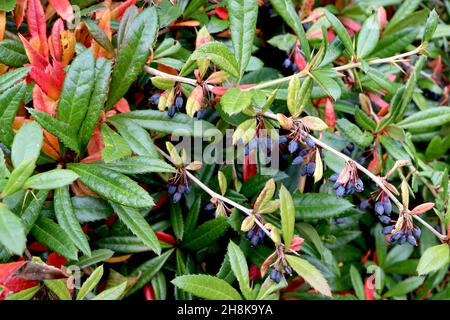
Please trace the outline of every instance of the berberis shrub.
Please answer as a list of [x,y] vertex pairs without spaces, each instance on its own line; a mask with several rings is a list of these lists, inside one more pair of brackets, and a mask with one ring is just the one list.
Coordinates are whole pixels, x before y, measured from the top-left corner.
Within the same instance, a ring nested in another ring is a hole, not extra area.
[[5,0],[0,5],[0,299],[151,299],[449,299],[449,211],[450,86],[448,46],[450,10],[449,1],[392,0],[374,1],[222,0],[103,1],[89,0]]

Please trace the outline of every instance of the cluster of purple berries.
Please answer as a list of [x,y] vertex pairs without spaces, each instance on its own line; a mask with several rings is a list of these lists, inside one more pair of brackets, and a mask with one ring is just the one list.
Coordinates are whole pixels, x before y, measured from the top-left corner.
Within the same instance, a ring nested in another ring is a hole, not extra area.
[[259,136],[257,136],[250,140],[244,147],[244,155],[249,155],[250,151],[255,150],[260,147],[260,150],[267,150],[267,152],[270,152],[272,148],[272,141],[270,137],[264,136],[257,137]]
[[360,178],[356,177],[350,179],[345,183],[341,183],[338,181],[339,175],[338,173],[334,173],[334,174],[330,176],[329,180],[334,183],[333,188],[336,192],[336,196],[338,197],[342,197],[346,195],[351,195],[355,193],[356,192],[361,192],[364,190],[364,186],[363,182]]
[[250,242],[252,246],[256,246],[260,244],[263,244],[267,236],[261,228],[254,226],[256,227],[248,231],[246,236],[249,241],[250,239]]
[[190,186],[188,182],[182,183],[176,184],[178,183],[169,182],[167,185],[169,195],[171,195],[173,203],[175,203],[179,202],[184,194],[189,193],[190,189]]
[[278,283],[281,281],[283,274],[293,275],[292,274],[292,269],[290,266],[286,266],[282,272],[275,268],[272,269],[270,273],[270,279]]
[[419,238],[420,238],[421,232],[420,228],[416,226],[412,228],[409,228],[405,230],[400,230],[392,234],[390,233],[394,230],[394,226],[388,226],[384,228],[382,232],[385,234],[391,234],[391,236],[389,238],[389,243],[392,244],[397,244],[401,245],[407,242],[411,245],[413,246],[417,246]]
[[[174,104],[169,107],[168,110],[168,115],[171,119],[175,114],[176,112],[181,110],[183,107],[184,103],[184,99],[182,95],[183,94],[181,94],[177,96],[174,101]],[[149,100],[151,104],[157,106],[161,95],[157,93],[157,94],[152,95]]]
[[294,74],[297,70],[298,71],[297,65],[289,58],[286,58],[282,64],[283,68],[287,69],[291,69]]
[[[304,140],[304,145],[293,138],[290,142],[287,136],[281,136],[279,139],[279,143],[280,145],[288,142],[289,141],[288,146],[288,150],[290,154],[294,157],[291,165],[301,165],[305,162],[305,158],[310,152],[311,148],[316,147],[314,142],[308,135]],[[300,170],[300,174],[303,176],[313,176],[315,171],[316,166],[314,162],[310,162],[303,165]]]
[[376,214],[379,220],[384,224],[388,224],[392,221],[391,220],[390,216],[392,212],[392,205],[388,197],[383,194],[385,193],[383,193],[380,199],[380,200],[375,203],[374,208]]

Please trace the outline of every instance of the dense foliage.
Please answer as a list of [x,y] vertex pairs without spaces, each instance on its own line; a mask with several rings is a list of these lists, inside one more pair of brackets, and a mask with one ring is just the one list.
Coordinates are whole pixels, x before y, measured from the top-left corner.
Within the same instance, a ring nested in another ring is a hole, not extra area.
[[0,3],[0,257],[0,298],[5,299],[145,299],[450,299],[449,244],[450,223],[449,178],[450,119],[448,38],[450,34],[450,3],[446,1],[409,0],[338,0],[334,1],[288,0],[164,0],[160,1],[36,0],[7,0]]

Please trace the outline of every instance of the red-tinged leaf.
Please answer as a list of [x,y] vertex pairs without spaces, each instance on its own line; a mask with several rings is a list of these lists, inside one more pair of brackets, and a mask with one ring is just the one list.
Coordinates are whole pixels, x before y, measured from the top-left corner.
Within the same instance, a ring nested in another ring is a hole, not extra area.
[[44,252],[48,250],[49,249],[48,247],[37,242],[33,242],[27,246],[27,249],[32,252]]
[[[381,110],[389,110],[390,106],[390,105],[377,94],[370,92],[368,95],[371,101],[381,108]],[[378,115],[381,116],[383,115]]]
[[61,33],[64,29],[64,23],[62,19],[58,19],[53,25],[51,35],[49,39],[49,45],[50,53],[54,60],[61,61],[62,55],[62,50]]
[[243,170],[243,179],[244,183],[246,181],[255,175],[256,175],[257,171],[256,156],[254,152],[250,153],[244,157]]
[[36,280],[26,280],[22,279],[17,276],[13,276],[10,280],[9,279],[5,285],[11,293],[12,292],[16,293],[29,288],[37,286],[40,282]]
[[[280,291],[283,293],[293,292],[298,290],[300,286],[302,286],[305,282],[303,278],[301,277],[296,277],[289,282],[287,287]],[[284,300],[288,300],[287,298],[283,298]]]
[[266,258],[266,259],[261,266],[260,270],[262,278],[264,276],[272,263],[276,256],[276,252],[274,252]]
[[294,61],[296,66],[300,71],[304,69],[306,67],[307,63],[307,62],[305,58],[302,53],[298,50],[295,50],[294,57]]
[[386,26],[387,18],[387,14],[385,9],[383,8],[385,7],[379,7],[377,11],[377,19],[379,20],[382,30]]
[[145,285],[143,289],[145,298],[146,300],[150,300],[151,301],[156,300],[155,294],[152,285],[149,283]]
[[325,103],[324,114],[325,123],[331,128],[335,128],[336,124],[336,116],[334,108],[334,104],[332,100],[328,98],[327,98]]
[[4,11],[0,11],[0,41],[2,41],[3,40],[6,27],[6,12]]
[[50,114],[54,116],[56,112],[57,101],[51,99],[46,95],[43,93],[39,86],[34,86],[34,87],[32,92],[33,104],[34,109]]
[[27,7],[26,17],[28,26],[30,32],[33,37],[38,37],[40,41],[40,53],[46,57],[48,57],[48,51],[46,31],[46,20],[44,10],[40,1],[41,0],[28,0]]
[[58,253],[53,252],[49,254],[49,255],[46,262],[48,266],[49,265],[55,267],[59,269],[67,262],[67,259],[63,256],[56,254]]
[[121,113],[124,113],[131,112],[131,110],[128,102],[125,98],[121,98],[114,106],[114,109]]
[[21,261],[17,262],[10,263],[4,264],[0,264],[0,284],[2,284],[13,274],[20,268],[25,264],[25,261]]
[[68,0],[49,0],[50,3],[55,10],[61,18],[62,18],[68,22],[71,22],[74,18],[74,12],[72,7]]
[[[99,12],[98,13],[102,13],[100,20],[98,24],[99,28],[104,31],[110,41],[112,37],[111,25],[110,20],[111,22],[111,11],[108,9]],[[103,57],[106,58],[111,58],[111,54],[106,50],[100,44],[95,41],[93,41],[92,47],[95,58]]]
[[34,49],[30,42],[21,35],[19,33],[19,36],[24,46],[26,54],[32,66],[44,70],[49,66],[49,62],[48,58],[44,56],[40,53]]
[[111,18],[114,19],[120,20],[127,9],[131,6],[136,4],[136,0],[127,0],[112,10],[111,14]]
[[304,239],[297,235],[294,235],[293,239],[291,241],[289,249],[295,251],[295,252],[299,252],[304,241]]
[[60,147],[58,138],[51,134],[47,131],[43,129],[44,137],[44,145],[43,143],[42,151],[52,158],[56,160],[59,159],[60,155]]
[[390,183],[386,181],[383,181],[384,184],[393,194],[398,195],[399,195],[399,193],[396,187]]
[[428,211],[434,208],[435,204],[433,203],[424,203],[422,204],[417,206],[413,209],[411,210],[411,214],[415,215],[419,215]]
[[236,87],[242,90],[249,89],[257,85],[255,84],[242,84],[244,85],[239,85]]
[[14,19],[16,23],[17,28],[19,28],[22,24],[26,7],[27,3],[27,0],[17,0],[16,6],[14,10]]
[[366,300],[374,300],[375,298],[374,294],[375,292],[375,287],[374,280],[375,280],[373,276],[369,276],[371,277],[367,278],[364,284],[365,301]]
[[228,20],[229,17],[227,9],[223,7],[216,7],[214,11],[217,17],[218,17],[223,20]]
[[214,87],[210,89],[211,92],[217,96],[223,96],[228,89],[228,87]]
[[358,32],[361,28],[361,24],[357,21],[346,17],[343,17],[339,19],[345,27],[346,25],[346,27],[354,32]]
[[368,170],[372,172],[372,173],[376,175],[380,173],[381,169],[381,161],[377,151],[374,151],[373,154],[373,158],[370,162],[368,166]]
[[42,90],[45,94],[51,98],[51,99],[56,100],[59,98],[62,87],[62,84],[56,79],[47,73],[46,73],[41,69],[34,67],[33,66],[29,73],[30,76]]
[[249,278],[251,281],[255,281],[256,280],[261,279],[261,274],[260,270],[255,264],[251,264],[249,268]]
[[98,154],[104,148],[104,144],[99,125],[94,130],[93,134],[87,148],[88,154],[91,155]]
[[155,233],[159,241],[175,245],[177,243],[175,238],[172,235],[159,231]]
[[101,152],[96,152],[98,153],[95,153],[86,157],[79,162],[83,163],[88,163],[100,161],[102,160],[102,157]]

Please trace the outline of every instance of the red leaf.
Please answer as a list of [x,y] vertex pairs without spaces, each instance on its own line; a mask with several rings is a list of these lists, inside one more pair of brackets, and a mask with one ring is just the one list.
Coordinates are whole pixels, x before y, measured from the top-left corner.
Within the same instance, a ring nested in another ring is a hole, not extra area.
[[93,134],[90,141],[89,142],[87,149],[89,155],[93,155],[99,153],[104,148],[104,144],[99,125],[94,130]]
[[336,122],[336,115],[335,113],[333,101],[331,99],[327,98],[325,103],[324,114],[325,123],[331,128],[335,128]]
[[301,53],[299,50],[295,50],[294,57],[294,61],[296,65],[297,69],[301,71],[302,70],[306,67],[307,63],[306,59],[305,58]]
[[26,53],[27,56],[32,66],[39,68],[44,70],[49,64],[49,61],[47,57],[42,55],[42,54],[35,50],[28,40],[23,37],[23,36],[19,34],[19,38],[20,38],[24,46]]
[[67,259],[63,256],[61,256],[54,252],[53,252],[51,253],[50,253],[47,260],[47,264],[57,268],[60,269],[62,265],[64,265],[67,261]]
[[245,156],[244,155],[243,174],[243,180],[244,182],[251,178],[252,177],[257,174],[257,168],[255,155],[252,151],[251,153]]
[[149,283],[145,285],[143,289],[145,298],[147,300],[152,300],[150,301],[156,300],[155,294],[152,285]]
[[50,51],[50,53],[54,60],[61,61],[62,53],[61,33],[64,29],[64,24],[62,19],[58,19],[53,25],[51,35],[49,39]]
[[21,262],[16,262],[4,264],[0,264],[0,284],[2,284],[13,274],[20,268],[25,264],[25,261],[19,261]]
[[25,280],[20,278],[16,276],[15,276],[5,283],[5,285],[11,293],[12,292],[16,293],[21,291],[38,285],[40,281],[34,280]]
[[71,5],[68,0],[49,0],[50,3],[55,10],[58,14],[61,17],[68,22],[71,22],[74,18],[74,14],[73,9]]
[[125,98],[121,98],[114,106],[114,109],[120,112],[121,113],[126,113],[131,111],[130,107],[127,100]]
[[55,115],[56,111],[56,101],[53,100],[47,97],[42,91],[39,86],[34,86],[32,93],[33,101],[33,107],[37,110],[47,113],[53,116]]
[[377,11],[377,17],[380,23],[382,29],[384,29],[384,28],[386,24],[387,18],[387,14],[385,9],[383,8],[385,7],[379,7]]
[[26,17],[28,26],[32,37],[38,37],[40,41],[40,53],[46,57],[48,57],[48,51],[46,31],[46,20],[44,10],[41,4],[40,0],[28,0],[27,12]]
[[228,20],[229,17],[227,9],[223,7],[216,7],[215,9],[215,13],[220,19],[224,20]]
[[415,215],[419,215],[428,211],[434,208],[435,204],[430,202],[428,203],[424,203],[415,207],[415,208],[411,210],[411,214]]
[[355,32],[358,32],[361,28],[361,24],[355,20],[349,18],[343,17],[339,19],[345,27],[346,26],[349,29]]
[[16,6],[14,10],[14,19],[16,23],[17,28],[19,28],[21,25],[22,24],[25,11],[27,3],[27,0],[17,0]]
[[301,247],[304,241],[304,239],[297,235],[295,235],[291,241],[289,249],[290,249],[297,252],[301,250]]
[[54,100],[58,100],[62,87],[62,83],[47,73],[46,73],[41,69],[34,67],[33,66],[29,73],[30,76],[42,90],[49,97]]
[[172,244],[176,244],[176,240],[175,239],[172,235],[159,231],[155,233],[158,239],[159,240],[166,243]]
[[380,173],[381,169],[381,162],[379,157],[377,151],[374,151],[373,154],[373,160],[369,163],[368,168],[369,171],[376,175]]
[[111,13],[111,18],[120,20],[120,19],[128,8],[132,5],[134,5],[136,4],[136,0],[127,0],[114,9]]
[[251,264],[249,268],[249,276],[251,281],[257,280],[261,278],[261,273],[259,269],[255,264]]
[[44,252],[48,250],[49,249],[48,247],[41,244],[37,242],[34,242],[27,246],[28,250],[35,252]]
[[373,275],[369,277],[368,277],[365,282],[364,284],[365,300],[373,300],[375,299],[374,294],[375,292],[374,277]]

